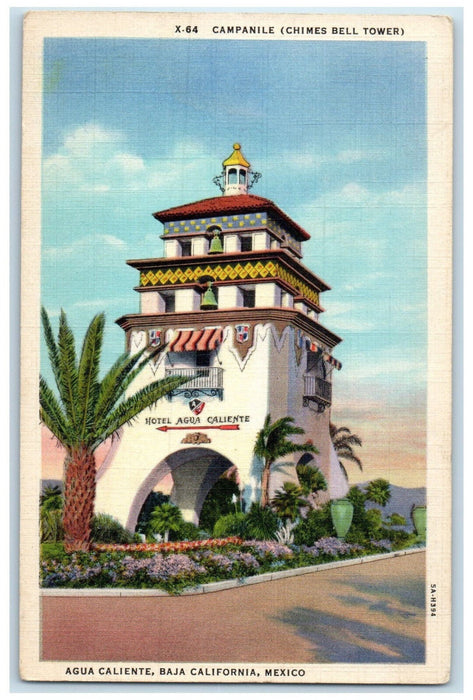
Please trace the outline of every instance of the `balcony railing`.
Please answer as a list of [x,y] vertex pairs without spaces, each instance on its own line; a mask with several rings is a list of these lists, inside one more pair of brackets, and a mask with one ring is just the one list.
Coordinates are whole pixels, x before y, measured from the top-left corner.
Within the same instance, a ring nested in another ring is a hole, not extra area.
[[178,395],[183,395],[187,398],[194,398],[201,395],[212,396],[218,396],[222,401],[223,395],[223,369],[219,367],[188,367],[184,368],[166,368],[165,373],[165,378],[175,376],[189,376],[189,381],[168,393],[169,398]]
[[309,400],[317,403],[319,412],[323,412],[324,409],[331,404],[332,392],[332,384],[321,378],[311,375],[304,375],[304,390],[303,403],[305,406],[309,405]]

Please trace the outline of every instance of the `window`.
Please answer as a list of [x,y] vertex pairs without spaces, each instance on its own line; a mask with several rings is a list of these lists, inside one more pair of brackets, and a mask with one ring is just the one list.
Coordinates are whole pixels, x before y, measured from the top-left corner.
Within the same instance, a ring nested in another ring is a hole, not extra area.
[[255,289],[241,289],[242,299],[242,307],[252,308],[256,307],[255,306]]
[[228,172],[228,184],[237,184],[237,171],[235,168],[231,168]]
[[240,169],[239,172],[239,184],[243,184],[242,185],[246,184],[246,171],[242,169]]
[[180,244],[181,252],[181,256],[188,256],[192,255],[192,245],[191,241],[181,241]]
[[245,236],[240,238],[240,249],[243,253],[244,252],[252,251],[253,247],[253,243],[252,238],[251,236]]
[[167,313],[171,313],[175,311],[175,295],[174,291],[163,295],[164,303],[164,311]]

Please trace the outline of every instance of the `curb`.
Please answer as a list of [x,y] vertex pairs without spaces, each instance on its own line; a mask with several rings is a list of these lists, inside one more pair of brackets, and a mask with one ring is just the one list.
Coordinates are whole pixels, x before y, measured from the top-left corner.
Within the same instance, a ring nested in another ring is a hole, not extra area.
[[123,588],[97,589],[70,589],[50,588],[40,589],[40,596],[46,597],[177,597],[210,593],[292,577],[315,573],[321,571],[368,563],[381,560],[410,555],[426,551],[426,546],[398,551],[364,556],[359,558],[332,562],[276,572],[268,572],[243,579],[233,579],[204,584],[183,590],[178,596],[159,589],[127,589]]

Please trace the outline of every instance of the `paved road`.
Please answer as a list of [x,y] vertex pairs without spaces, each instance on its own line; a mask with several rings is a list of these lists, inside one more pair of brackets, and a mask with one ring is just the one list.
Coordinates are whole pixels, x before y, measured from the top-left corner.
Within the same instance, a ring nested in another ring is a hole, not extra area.
[[178,597],[125,597],[121,598],[87,597],[44,597],[43,602],[43,660],[192,662],[381,663],[422,663],[424,659],[425,605],[425,554],[416,554],[201,595]]

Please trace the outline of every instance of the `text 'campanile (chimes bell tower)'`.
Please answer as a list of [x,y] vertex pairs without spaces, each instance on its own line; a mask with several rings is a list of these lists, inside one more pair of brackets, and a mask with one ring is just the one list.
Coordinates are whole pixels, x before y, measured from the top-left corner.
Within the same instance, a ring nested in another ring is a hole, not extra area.
[[331,353],[341,339],[322,324],[322,294],[330,288],[321,278],[302,264],[303,245],[311,236],[271,200],[249,193],[261,176],[253,171],[238,142],[230,156],[223,161],[223,172],[214,179],[222,195],[158,211],[152,215],[163,224],[164,257],[127,261],[138,272],[139,313],[126,314],[116,321],[125,330],[127,351],[132,352],[163,345],[163,351],[138,378],[138,385],[176,374],[190,379],[153,408],[143,412],[131,430],[125,428],[112,458],[98,483],[97,508],[114,515],[133,530],[144,501],[151,490],[165,490],[187,518],[197,523],[204,499],[216,480],[230,469],[237,474],[244,504],[259,500],[262,467],[253,454],[255,439],[268,413],[272,420],[286,416],[293,417],[319,451],[318,455],[296,453],[275,464],[271,478],[271,494],[286,481],[297,481],[296,464],[310,462],[321,469],[329,486],[325,499],[344,496],[349,487],[334,451],[329,432],[333,373],[342,367]]

